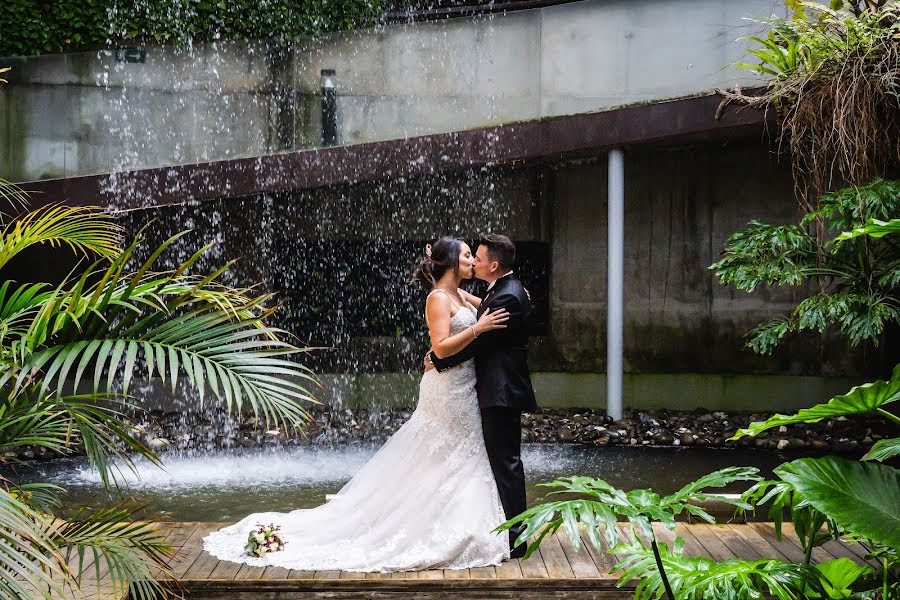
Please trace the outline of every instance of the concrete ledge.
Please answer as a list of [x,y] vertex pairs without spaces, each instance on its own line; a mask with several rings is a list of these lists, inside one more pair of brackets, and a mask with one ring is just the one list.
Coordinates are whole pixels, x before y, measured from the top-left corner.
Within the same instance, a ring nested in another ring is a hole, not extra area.
[[[702,408],[725,411],[792,411],[825,401],[860,383],[859,379],[844,377],[689,374],[626,374],[623,383],[625,408],[684,410]],[[320,399],[330,406],[353,408],[389,407],[394,408],[415,406],[420,375],[400,373],[371,373],[352,375],[322,375],[325,387]],[[532,375],[539,406],[546,408],[606,408],[606,375],[598,373],[537,372]]]
[[250,158],[24,183],[24,189],[41,193],[31,198],[35,204],[65,202],[71,205],[96,205],[118,209],[132,209],[218,198],[240,197],[443,172],[450,172],[473,167],[516,164],[528,161],[555,161],[596,155],[611,147],[658,143],[690,143],[741,136],[761,136],[767,122],[765,112],[747,109],[731,109],[719,120],[713,118],[721,99],[715,94],[628,106],[608,110],[449,133]]

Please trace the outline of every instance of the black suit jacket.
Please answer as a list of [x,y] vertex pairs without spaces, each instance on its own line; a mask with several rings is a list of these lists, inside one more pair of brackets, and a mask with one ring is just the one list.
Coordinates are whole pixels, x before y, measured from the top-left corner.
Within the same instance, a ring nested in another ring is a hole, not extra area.
[[531,303],[522,285],[514,275],[508,275],[497,280],[494,286],[485,296],[478,311],[479,318],[488,307],[493,311],[503,308],[510,312],[506,328],[492,330],[481,335],[457,354],[441,359],[432,352],[430,356],[437,371],[444,371],[474,357],[477,377],[476,385],[480,408],[506,407],[528,412],[537,411],[537,406],[527,363],[528,327],[531,310]]

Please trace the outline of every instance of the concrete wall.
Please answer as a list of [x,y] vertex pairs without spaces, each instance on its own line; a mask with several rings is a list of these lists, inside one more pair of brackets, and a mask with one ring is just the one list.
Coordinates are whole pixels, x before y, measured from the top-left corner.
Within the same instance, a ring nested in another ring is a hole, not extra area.
[[[311,345],[334,348],[309,357],[317,372],[328,374],[327,401],[344,406],[411,404],[416,399],[417,374],[427,342],[422,314],[423,292],[405,283],[424,242],[446,233],[471,239],[489,230],[504,231],[518,241],[550,246],[548,287],[529,281],[538,303],[550,304],[547,333],[532,338],[530,361],[544,406],[603,406],[605,396],[606,224],[606,159],[602,156],[562,164],[479,170],[242,199],[132,212],[123,216],[132,230],[155,217],[152,243],[188,226],[197,229],[175,256],[184,259],[199,243],[214,239],[219,242],[205,266],[210,268],[232,257],[245,257],[231,272],[235,284],[263,281],[285,303],[280,324]],[[839,339],[820,344],[816,336],[790,340],[771,357],[760,357],[743,348],[743,336],[758,323],[792,307],[800,291],[762,289],[751,295],[720,285],[708,268],[720,253],[727,236],[753,219],[782,224],[797,219],[788,167],[778,163],[768,143],[755,139],[735,139],[712,144],[633,149],[626,152],[625,311],[626,404],[641,407],[760,409],[788,410],[829,398],[873,370],[861,354],[851,354]],[[365,333],[375,318],[388,324],[380,334]]]
[[746,73],[731,66],[746,45],[735,38],[755,32],[745,17],[770,15],[782,3],[772,0],[587,0],[575,3],[501,15],[384,27],[305,42],[286,52],[275,52],[261,44],[212,43],[184,49],[149,47],[145,64],[118,63],[113,52],[86,53],[1,61],[14,67],[9,84],[0,91],[0,175],[19,181],[73,176],[259,155],[316,146],[321,126],[319,69],[336,68],[339,99],[339,143],[349,144],[466,129],[493,124],[597,110],[625,104],[694,94],[737,83],[752,84]]

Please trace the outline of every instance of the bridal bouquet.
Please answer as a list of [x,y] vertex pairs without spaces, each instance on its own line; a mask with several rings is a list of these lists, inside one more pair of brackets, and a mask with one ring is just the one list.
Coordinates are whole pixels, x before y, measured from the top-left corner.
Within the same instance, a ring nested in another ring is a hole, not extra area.
[[256,528],[249,533],[248,540],[245,550],[249,556],[263,557],[266,553],[283,550],[285,543],[280,534],[280,526],[274,524],[264,525],[258,524]]

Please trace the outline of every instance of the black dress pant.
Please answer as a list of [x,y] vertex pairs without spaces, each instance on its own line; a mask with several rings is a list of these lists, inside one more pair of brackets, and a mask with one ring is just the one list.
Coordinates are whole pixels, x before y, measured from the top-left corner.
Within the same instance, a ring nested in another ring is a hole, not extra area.
[[[521,433],[520,410],[506,407],[481,408],[482,425],[485,443],[489,460],[497,486],[502,505],[507,519],[513,518],[526,510],[525,482],[523,465],[521,459]],[[514,549],[512,544],[525,528],[518,524],[509,531],[510,548],[513,552],[514,557],[524,552],[524,545]]]

